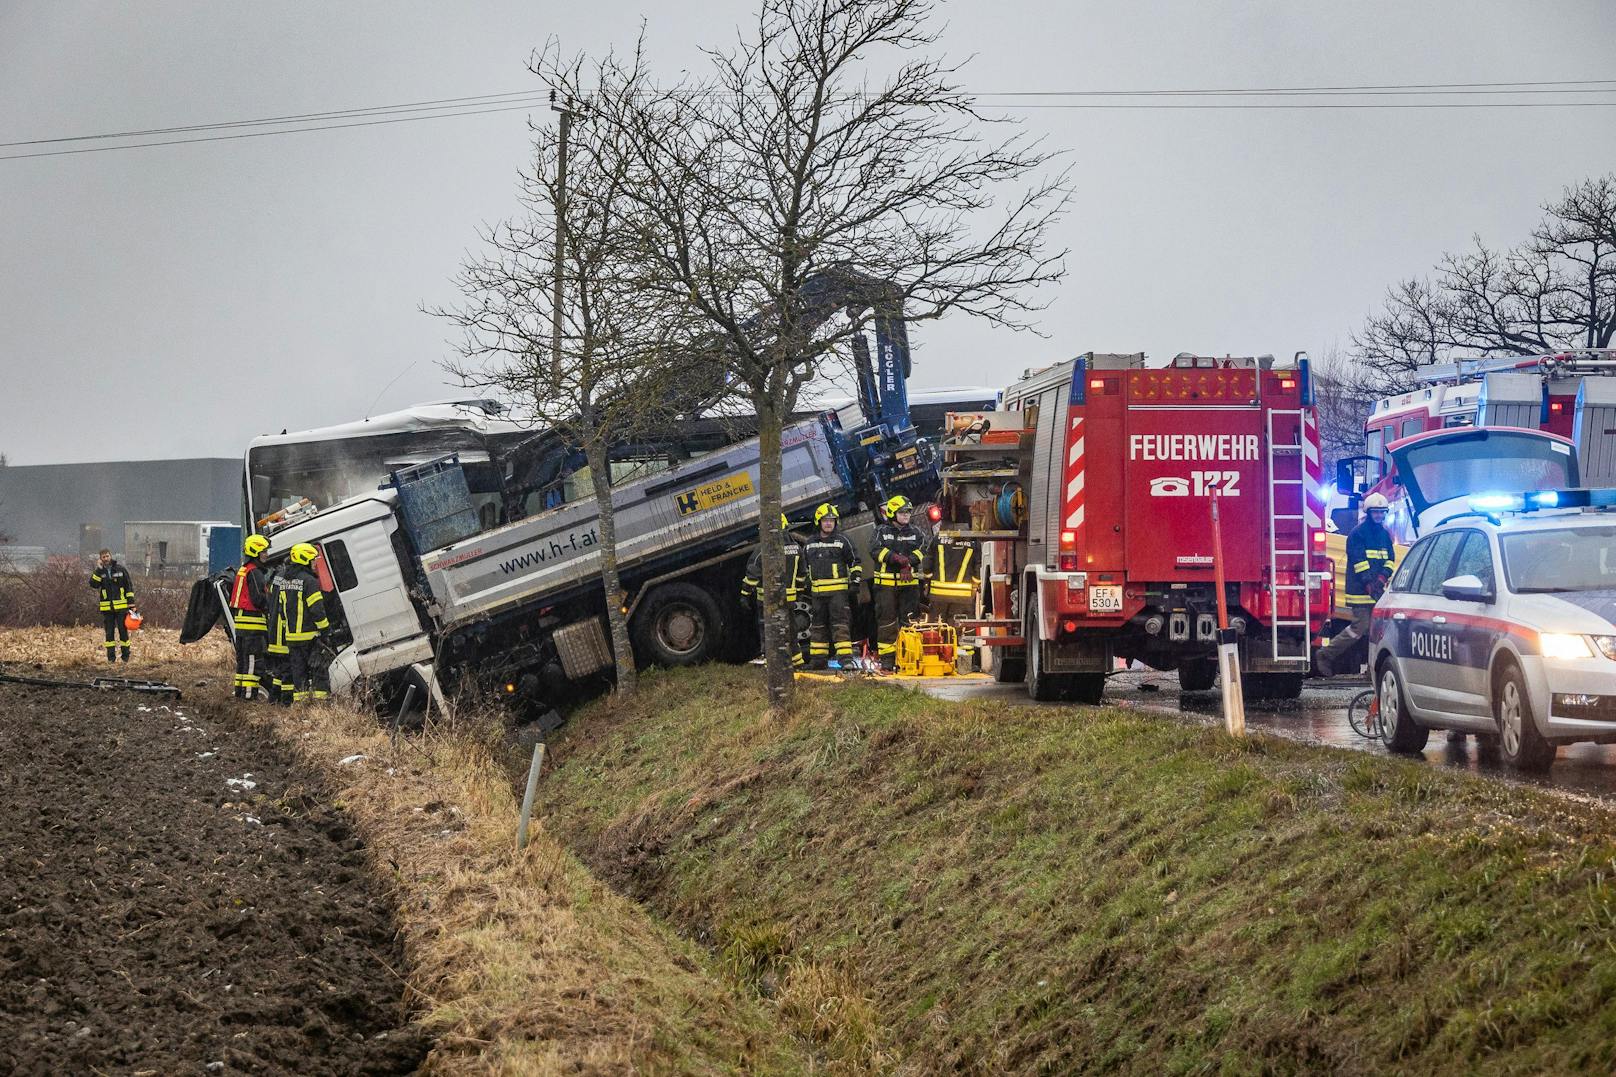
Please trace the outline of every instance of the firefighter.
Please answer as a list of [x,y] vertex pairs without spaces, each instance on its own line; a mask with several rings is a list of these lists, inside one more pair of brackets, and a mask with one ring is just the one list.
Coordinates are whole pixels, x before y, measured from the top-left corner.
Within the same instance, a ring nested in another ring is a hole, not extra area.
[[1336,664],[1343,661],[1368,635],[1375,603],[1383,593],[1395,568],[1393,540],[1383,524],[1390,505],[1383,495],[1374,492],[1363,500],[1364,519],[1348,536],[1346,548],[1346,602],[1353,615],[1352,623],[1335,636],[1316,657],[1317,673],[1328,678],[1336,673]]
[[930,618],[952,624],[957,617],[972,618],[976,612],[977,593],[980,585],[979,546],[969,539],[955,539],[945,533],[937,536],[928,549],[923,564]]
[[236,572],[229,601],[231,617],[236,633],[236,660],[235,697],[242,699],[253,699],[258,696],[264,676],[268,628],[267,611],[269,603],[265,580],[265,572],[259,559],[269,548],[269,541],[261,534],[251,534],[243,542],[244,563]]
[[[805,664],[804,643],[809,627],[810,617],[805,599],[806,579],[803,548],[799,538],[790,531],[787,517],[782,513],[781,520],[783,566],[781,576],[788,615],[789,651],[793,667],[800,668]],[[759,624],[759,637],[763,639],[762,620],[766,613],[766,590],[762,585],[763,544],[761,540],[748,561],[741,587],[741,599],[754,605]]]
[[311,696],[311,662],[317,639],[329,628],[320,581],[311,567],[319,555],[318,549],[310,543],[297,543],[289,553],[289,565],[282,568],[274,578],[271,596],[271,635],[268,649],[274,654],[277,647],[284,656],[285,672],[280,675],[279,701],[283,705],[306,701]]
[[833,504],[823,503],[815,511],[816,534],[803,546],[810,593],[812,615],[810,636],[809,661],[812,668],[825,669],[833,653],[839,664],[852,658],[851,627],[851,603],[862,577],[862,565],[852,543],[836,531],[840,514]]
[[135,595],[130,575],[126,568],[116,560],[107,548],[99,551],[96,569],[90,577],[90,587],[98,592],[98,609],[102,614],[105,640],[103,649],[108,663],[117,662],[120,645],[122,662],[130,662],[129,630],[125,619],[129,613],[136,610]]
[[876,528],[871,546],[872,586],[877,618],[877,650],[882,669],[894,669],[898,629],[920,613],[922,604],[923,561],[928,544],[922,531],[911,523],[914,505],[907,497],[900,495],[887,500],[885,507],[887,520]]

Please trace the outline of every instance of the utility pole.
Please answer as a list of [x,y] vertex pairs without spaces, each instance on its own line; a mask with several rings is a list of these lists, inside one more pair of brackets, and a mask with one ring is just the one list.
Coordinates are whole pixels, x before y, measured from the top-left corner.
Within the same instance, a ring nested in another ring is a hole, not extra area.
[[555,376],[559,382],[562,363],[562,347],[563,271],[565,252],[567,163],[571,126],[574,114],[570,107],[570,98],[566,107],[556,105],[556,92],[552,89],[550,93],[551,110],[560,114],[558,153],[558,165],[555,204],[555,243],[552,304],[552,360]]

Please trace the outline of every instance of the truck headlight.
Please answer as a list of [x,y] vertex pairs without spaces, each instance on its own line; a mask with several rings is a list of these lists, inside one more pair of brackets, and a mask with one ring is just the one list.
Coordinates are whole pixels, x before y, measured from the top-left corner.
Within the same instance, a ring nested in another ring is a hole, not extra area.
[[1574,659],[1591,657],[1592,653],[1585,638],[1581,635],[1556,633],[1543,633],[1539,635],[1542,655],[1547,658],[1560,659]]
[[1599,651],[1608,659],[1616,660],[1616,636],[1610,635],[1597,635],[1588,637]]

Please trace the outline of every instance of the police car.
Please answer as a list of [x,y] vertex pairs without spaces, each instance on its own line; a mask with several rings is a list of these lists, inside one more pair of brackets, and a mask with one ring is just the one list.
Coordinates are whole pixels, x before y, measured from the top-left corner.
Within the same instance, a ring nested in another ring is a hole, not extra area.
[[1370,666],[1377,692],[1384,740],[1394,751],[1415,752],[1424,748],[1430,728],[1497,736],[1504,761],[1522,769],[1547,769],[1558,745],[1583,741],[1616,743],[1616,490],[1577,489],[1472,498],[1471,509],[1446,520],[1412,545],[1374,610],[1370,636]]

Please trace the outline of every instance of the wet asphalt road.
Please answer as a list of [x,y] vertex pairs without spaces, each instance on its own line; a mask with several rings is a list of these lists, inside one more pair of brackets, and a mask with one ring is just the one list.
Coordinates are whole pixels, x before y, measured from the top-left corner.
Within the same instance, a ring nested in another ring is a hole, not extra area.
[[[1501,780],[1515,781],[1616,802],[1616,745],[1579,744],[1560,748],[1555,763],[1546,775],[1521,775],[1502,764],[1486,744],[1471,736],[1452,743],[1444,731],[1432,731],[1423,757],[1429,765],[1467,771]],[[1247,703],[1247,727],[1306,743],[1377,752],[1387,750],[1377,742],[1367,741],[1353,733],[1347,720],[1347,705],[1357,693],[1368,688],[1368,681],[1307,682],[1301,700],[1285,703]],[[1180,693],[1176,673],[1131,672],[1114,675],[1107,684],[1106,704],[1212,723],[1222,723],[1220,696],[1216,692]],[[916,688],[940,698],[966,700],[1001,699],[1030,703],[1023,685],[1001,685],[982,675],[908,682]]]

